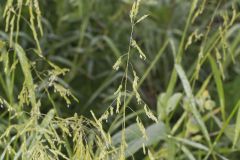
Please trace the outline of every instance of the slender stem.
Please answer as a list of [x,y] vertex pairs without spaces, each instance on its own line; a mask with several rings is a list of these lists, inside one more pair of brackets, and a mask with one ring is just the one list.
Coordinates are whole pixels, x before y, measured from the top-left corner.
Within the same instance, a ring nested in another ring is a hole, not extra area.
[[[165,50],[168,45],[169,41],[167,40],[166,40],[161,48],[152,62],[145,72],[138,84],[137,87],[138,90],[142,84],[150,73],[151,71],[154,67],[160,58],[162,54],[163,54]],[[126,106],[130,103],[134,95],[134,94],[132,91],[125,103]],[[118,122],[120,117],[122,116],[118,115],[116,116],[118,117],[116,117],[111,125],[109,130],[111,130],[112,127]],[[122,113],[124,108],[122,108],[120,112],[121,113]]]

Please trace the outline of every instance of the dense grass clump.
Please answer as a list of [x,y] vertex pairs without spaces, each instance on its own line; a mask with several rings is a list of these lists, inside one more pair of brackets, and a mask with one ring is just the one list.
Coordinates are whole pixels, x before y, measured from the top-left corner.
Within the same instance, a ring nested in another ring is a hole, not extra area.
[[210,159],[237,160],[240,155],[240,96],[238,92],[240,88],[239,73],[239,50],[240,34],[239,29],[240,3],[235,0],[161,0],[121,0],[117,1],[101,0],[6,0],[0,2],[1,23],[0,30],[0,160],[33,159],[109,160],[140,159],[161,160],[206,160]]

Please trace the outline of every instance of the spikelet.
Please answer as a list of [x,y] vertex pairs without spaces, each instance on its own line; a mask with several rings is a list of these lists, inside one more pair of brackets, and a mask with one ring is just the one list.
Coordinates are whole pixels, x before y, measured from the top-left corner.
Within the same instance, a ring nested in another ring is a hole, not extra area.
[[17,60],[15,61],[14,62],[11,66],[10,70],[10,74],[11,73],[15,70],[17,65],[19,61]]
[[117,71],[118,70],[120,65],[121,65],[121,61],[122,61],[120,56],[113,66],[113,69]]
[[118,90],[114,92],[114,95],[117,95],[120,91],[121,93],[122,85],[119,85],[118,89],[116,89]]
[[10,25],[10,40],[9,44],[10,42],[10,47],[13,47],[13,34],[15,25],[14,21],[15,23],[15,15],[14,15],[11,20]]
[[147,136],[145,128],[138,116],[137,115],[136,121],[139,128],[144,138],[147,139]]
[[139,23],[148,17],[150,15],[144,15],[138,19],[135,24]]
[[194,23],[194,22],[198,16],[202,14],[205,8],[206,2],[206,0],[202,0],[201,6],[199,7],[198,8],[195,13],[192,19],[192,23]]
[[93,111],[91,110],[90,112],[92,115],[95,121],[98,126],[98,128],[99,126],[101,130],[102,129],[102,125],[101,121],[98,120],[95,115]]
[[91,110],[90,112],[92,115],[98,127],[97,128],[101,134],[104,139],[106,143],[110,144],[111,142],[111,138],[109,141],[109,136],[105,134],[104,129],[103,131],[102,121],[97,119],[93,111]]
[[61,97],[63,97],[66,102],[68,107],[70,107],[68,106],[72,103],[71,102],[69,98],[70,97],[74,99],[76,101],[78,101],[76,97],[73,95],[69,89],[67,89],[61,85],[57,83],[53,83],[54,88],[54,92],[55,92],[59,93]]
[[7,3],[4,10],[3,14],[3,18],[5,18],[6,23],[5,28],[5,32],[8,32],[10,21],[11,13],[14,9],[13,8],[13,0],[7,0]]
[[[13,36],[14,28],[16,31],[16,40],[19,33],[19,23],[22,10],[23,2],[23,0],[17,0],[16,4],[16,8],[13,3],[16,3],[12,0],[7,0],[7,3],[4,10],[3,16],[5,19],[6,24],[5,27],[5,31],[8,32],[10,28],[10,47],[13,47]],[[35,19],[35,15],[34,13],[35,12],[37,16],[36,15],[37,20],[37,24],[40,31],[40,34],[43,35],[43,31],[41,23],[41,12],[39,6],[38,0],[27,0],[25,3],[25,5],[27,5],[29,9],[30,19],[30,27],[32,31],[34,39],[36,43],[38,51],[39,56],[43,57],[42,56],[42,52],[38,38],[38,34],[35,28],[35,24],[34,19]],[[14,25],[16,16],[18,17],[17,20],[17,25],[16,30]],[[12,17],[12,13],[14,13],[13,15]],[[34,12],[33,13],[33,10],[34,8]],[[17,12],[18,10],[18,14]]]
[[19,101],[19,105],[23,107],[24,104],[29,105],[30,104],[29,97],[29,92],[25,81],[23,84],[23,85],[22,89],[19,95],[18,96]]
[[117,102],[116,113],[119,113],[119,111],[121,104],[121,96],[122,96],[121,92],[119,92],[117,98]]
[[193,43],[191,42],[194,42],[201,39],[203,36],[203,34],[202,33],[198,33],[198,29],[196,29],[189,37],[187,42],[185,46],[185,50],[186,49]]
[[32,31],[34,40],[35,40],[37,46],[37,50],[38,50],[37,54],[41,57],[43,56],[42,53],[41,46],[40,48],[40,43],[38,39],[38,34],[35,28],[35,21],[34,23],[35,17],[33,11],[34,4],[33,4],[32,0],[31,0],[27,3],[29,7],[30,21],[30,27]]
[[138,83],[139,77],[137,76],[135,71],[133,71],[134,75],[134,80],[132,85],[134,94],[136,95],[137,103],[140,104],[141,104],[141,100],[142,101],[140,96],[137,90],[138,90]]
[[17,7],[18,11],[17,15],[16,26],[15,33],[16,31],[15,38],[15,43],[18,43],[19,32],[20,28],[20,24],[21,16],[22,12],[23,0],[18,0],[17,3]]
[[134,23],[134,18],[135,20],[136,16],[138,13],[140,0],[136,0],[136,2],[135,0],[132,6],[132,8],[130,12],[130,17],[131,23]]
[[121,99],[122,93],[121,94],[122,85],[120,85],[117,90],[114,94],[115,95],[117,95],[117,104],[116,113],[119,113],[119,111],[121,103]]
[[[12,107],[5,99],[2,99],[0,98],[0,108],[3,108],[5,106],[7,109],[9,113],[10,111],[13,111],[16,112],[15,108]],[[0,137],[2,137],[0,136]],[[1,139],[1,138],[0,139]]]
[[3,15],[4,19],[5,17],[9,11],[10,9],[13,5],[13,0],[7,0],[7,3],[6,3]]
[[[6,18],[5,18],[6,20],[5,21],[6,21],[6,25],[5,25],[5,32],[8,32],[9,29],[9,24],[10,24],[10,17],[11,17],[11,12],[13,9],[11,5],[8,9],[6,9]],[[4,16],[5,17],[5,15]],[[7,8],[7,7],[6,8]],[[4,13],[5,14],[5,13]]]
[[109,109],[110,109],[110,115],[112,116],[114,114],[113,107],[111,105]]
[[104,114],[103,113],[99,119],[100,123],[101,122],[105,120],[107,121],[107,120],[109,116],[109,111],[106,111]]
[[39,5],[38,0],[34,0],[34,6],[37,17],[37,24],[40,31],[41,37],[43,35],[43,31],[41,21],[41,11]]
[[141,59],[146,60],[146,57],[144,53],[139,46],[136,41],[132,39],[131,43],[132,47],[136,48],[138,51],[140,55],[139,56]]
[[1,57],[4,63],[4,71],[7,75],[9,71],[9,53],[8,52],[4,52],[4,55],[3,53]]
[[238,16],[237,17],[237,13],[236,8],[234,2],[232,5],[232,16],[231,20],[229,24],[229,26],[233,25],[233,24]]
[[221,73],[222,78],[225,79],[224,68],[223,70],[222,62],[221,61],[222,57],[218,49],[216,47],[215,49],[216,57],[218,66]]
[[148,109],[146,104],[145,103],[144,108],[145,112],[148,118],[149,118],[157,123],[159,121],[157,119],[151,111],[152,110]]
[[65,68],[60,68],[56,66],[52,66],[55,68],[53,70],[49,71],[48,70],[49,80],[48,84],[50,88],[53,84],[58,78],[58,76],[63,75],[63,76],[70,70]]

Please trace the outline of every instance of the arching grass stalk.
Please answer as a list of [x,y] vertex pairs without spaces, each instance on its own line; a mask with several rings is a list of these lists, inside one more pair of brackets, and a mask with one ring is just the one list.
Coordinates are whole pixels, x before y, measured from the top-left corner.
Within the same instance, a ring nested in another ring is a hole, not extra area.
[[[166,40],[163,45],[160,49],[153,61],[152,61],[150,65],[144,73],[139,82],[137,88],[139,89],[142,84],[150,73],[151,71],[154,67],[161,57],[161,56],[164,52],[165,51],[167,46],[168,46],[169,41],[167,40]],[[109,131],[111,132],[112,130],[112,128],[120,118],[121,116],[121,114],[118,114],[116,118],[114,120],[110,127]],[[134,98],[134,92],[131,92],[130,96],[128,98],[125,103],[126,103],[126,106],[129,105],[130,101],[131,103],[132,98]],[[121,113],[123,113],[124,109],[123,107],[120,112]]]
[[[121,110],[120,115],[122,114],[123,118],[122,131],[121,143],[120,154],[120,160],[124,159],[125,151],[127,146],[126,141],[125,129],[126,127],[126,110],[131,99],[134,96],[136,97],[138,104],[142,104],[142,100],[139,93],[138,94],[139,82],[139,78],[133,68],[132,67],[132,71],[134,79],[132,84],[132,88],[133,92],[130,96],[131,98],[127,100],[128,84],[128,78],[130,71],[130,61],[131,53],[133,48],[137,50],[139,54],[140,59],[146,60],[146,56],[145,55],[137,43],[133,38],[134,31],[135,25],[145,19],[148,15],[145,15],[137,19],[137,16],[139,11],[140,1],[142,0],[135,0],[133,4],[130,13],[129,17],[130,15],[131,28],[129,41],[127,53],[119,58],[113,66],[113,69],[118,70],[120,65],[121,65],[122,57],[126,55],[126,65],[124,73],[124,75],[122,78],[121,83],[118,88],[118,89],[115,93],[116,96],[117,94],[117,107],[116,112],[119,113],[120,106],[121,104],[121,98],[123,93],[123,102]],[[141,121],[140,121],[138,117],[137,118],[137,123],[141,130],[144,137],[146,137],[145,133],[145,129]]]
[[131,49],[131,44],[133,40],[133,34],[135,25],[134,22],[138,12],[140,0],[138,0],[133,3],[132,9],[130,13],[131,27],[131,31],[130,36],[128,49],[127,54],[127,58],[125,72],[124,76],[122,80],[121,85],[121,87],[123,82],[124,88],[123,108],[123,122],[122,129],[123,127],[122,135],[121,152],[120,150],[121,158],[119,159],[123,160],[124,159],[126,144],[126,140],[125,142],[126,137],[125,132],[126,124],[125,120],[126,116],[126,110],[127,106],[126,102],[127,94],[127,87],[128,79],[129,65]]

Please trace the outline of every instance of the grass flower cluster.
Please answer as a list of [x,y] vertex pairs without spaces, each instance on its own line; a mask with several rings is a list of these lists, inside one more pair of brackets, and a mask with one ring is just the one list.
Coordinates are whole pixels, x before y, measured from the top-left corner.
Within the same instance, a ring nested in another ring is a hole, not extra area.
[[37,0],[6,0],[0,2],[0,54],[0,160],[56,160],[60,159],[73,160],[118,160],[133,159],[156,160],[220,160],[237,160],[240,155],[240,97],[238,93],[240,84],[239,46],[240,38],[239,26],[240,12],[240,3],[235,0],[226,1],[222,0],[120,0],[115,2],[108,0]]

